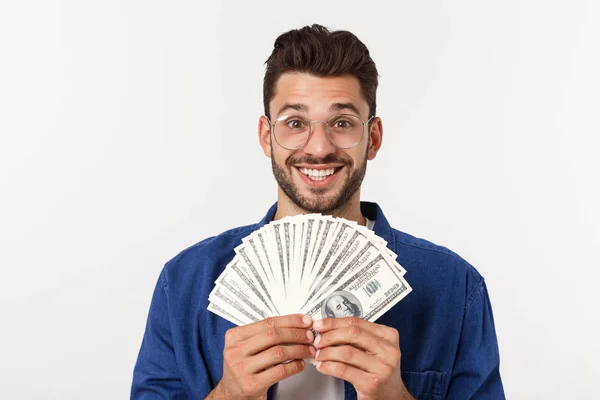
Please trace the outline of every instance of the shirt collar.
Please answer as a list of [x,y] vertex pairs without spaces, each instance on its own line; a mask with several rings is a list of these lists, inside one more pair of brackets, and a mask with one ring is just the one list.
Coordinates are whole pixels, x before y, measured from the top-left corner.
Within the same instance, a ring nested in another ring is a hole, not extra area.
[[[376,235],[382,238],[387,242],[387,246],[394,252],[396,251],[395,246],[395,242],[393,232],[379,205],[373,202],[361,202],[360,205],[362,215],[370,219],[375,221],[374,231]],[[272,221],[277,209],[277,203],[274,203],[263,218],[256,226],[257,229]]]

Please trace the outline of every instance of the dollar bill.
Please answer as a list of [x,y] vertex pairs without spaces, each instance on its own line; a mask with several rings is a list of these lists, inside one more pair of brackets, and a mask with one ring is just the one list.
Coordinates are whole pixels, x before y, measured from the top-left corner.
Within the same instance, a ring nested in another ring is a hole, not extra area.
[[317,303],[305,312],[315,319],[352,316],[374,321],[410,293],[412,289],[400,274],[395,267],[389,264],[383,256],[379,255],[362,268],[346,278],[338,285],[328,290]]

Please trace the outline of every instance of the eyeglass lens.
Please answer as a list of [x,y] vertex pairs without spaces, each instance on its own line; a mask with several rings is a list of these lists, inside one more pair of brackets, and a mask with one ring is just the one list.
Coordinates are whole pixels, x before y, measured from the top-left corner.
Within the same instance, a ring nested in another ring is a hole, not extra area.
[[[289,149],[299,149],[307,142],[313,129],[315,124],[321,121],[316,121],[312,122],[297,116],[291,116],[278,118],[274,125],[274,133],[276,141],[283,147]],[[362,120],[356,116],[348,114],[341,114],[333,117],[327,121],[327,129],[329,137],[333,144],[340,148],[350,148],[355,146],[362,138],[364,131],[364,124]]]

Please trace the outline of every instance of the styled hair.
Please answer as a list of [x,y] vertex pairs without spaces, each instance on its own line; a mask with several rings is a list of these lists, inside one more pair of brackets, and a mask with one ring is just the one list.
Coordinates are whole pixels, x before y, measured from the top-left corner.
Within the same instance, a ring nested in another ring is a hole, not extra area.
[[359,81],[362,93],[369,106],[369,117],[376,114],[376,92],[378,84],[378,72],[366,46],[351,32],[341,30],[331,31],[321,25],[313,24],[281,34],[275,41],[273,50],[266,62],[266,69],[263,85],[263,98],[265,115],[270,118],[269,109],[269,104],[275,95],[275,85],[282,74],[290,72],[308,73],[320,77],[340,76],[349,74],[355,76]]

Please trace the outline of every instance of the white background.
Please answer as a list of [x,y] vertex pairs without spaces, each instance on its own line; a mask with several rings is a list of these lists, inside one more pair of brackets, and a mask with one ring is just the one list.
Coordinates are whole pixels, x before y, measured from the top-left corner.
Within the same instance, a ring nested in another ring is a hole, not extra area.
[[600,3],[595,0],[545,1],[349,1],[343,2],[223,1],[1,1],[0,12],[0,399],[126,399],[154,285],[164,263],[187,246],[232,227],[259,221],[277,195],[269,164],[258,146],[256,127],[261,112],[264,64],[279,33],[311,23],[353,31],[368,46],[381,74],[377,109],[384,122],[384,145],[377,159],[370,163],[362,198],[380,203],[394,227],[449,247],[467,259],[486,277],[493,304],[501,353],[501,370],[508,399],[600,398],[598,282],[600,266],[599,114],[600,106]]

